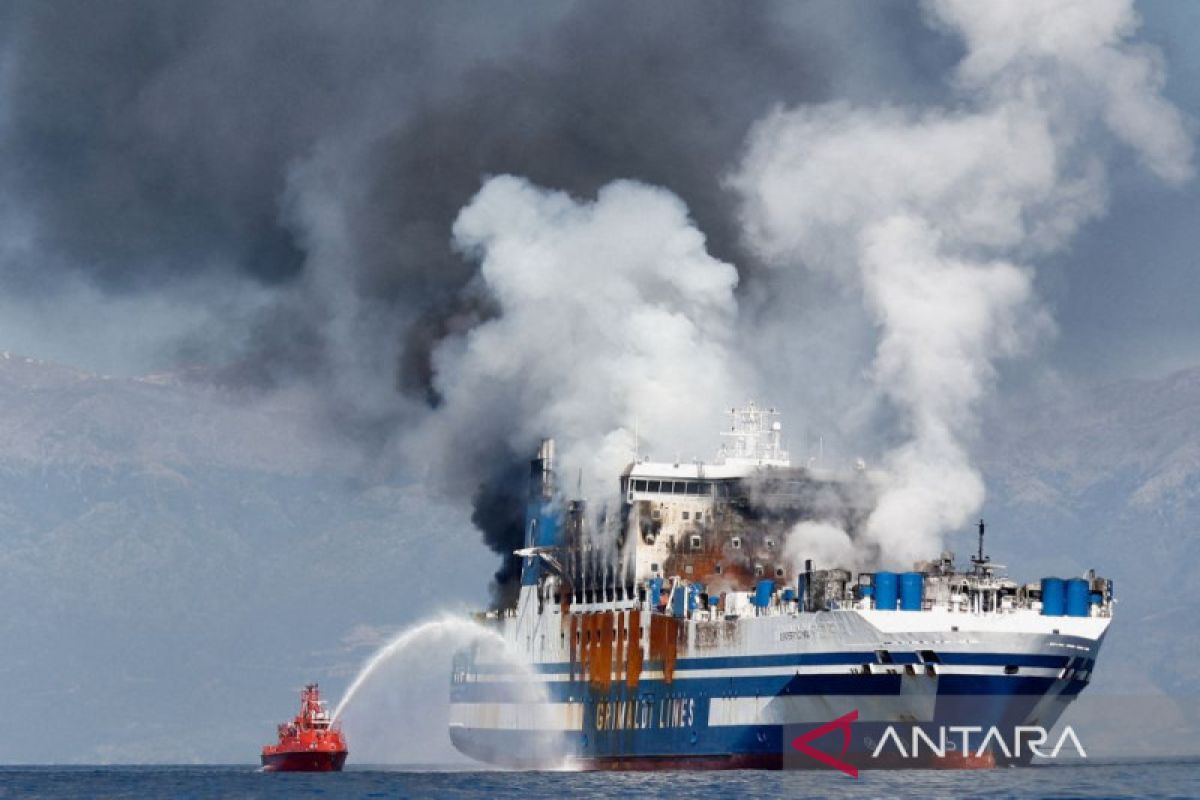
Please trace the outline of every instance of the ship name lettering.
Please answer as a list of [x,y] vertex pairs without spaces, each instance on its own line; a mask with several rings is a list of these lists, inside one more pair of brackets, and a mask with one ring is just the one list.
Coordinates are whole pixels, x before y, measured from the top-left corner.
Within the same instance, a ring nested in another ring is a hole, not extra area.
[[654,716],[654,707],[650,700],[620,700],[612,701],[602,700],[596,702],[594,721],[594,729],[598,731],[644,729],[651,727]]

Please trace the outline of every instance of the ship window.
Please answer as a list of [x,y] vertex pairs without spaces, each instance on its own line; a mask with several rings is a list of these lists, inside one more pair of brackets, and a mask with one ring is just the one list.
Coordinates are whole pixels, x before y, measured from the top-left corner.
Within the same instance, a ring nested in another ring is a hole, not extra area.
[[661,517],[661,512],[659,508],[654,508],[651,512],[651,518],[658,521]]
[[646,491],[646,480],[634,480],[634,490],[641,492]]
[[765,540],[765,544],[768,549],[771,549],[775,547],[775,541],[769,538]]
[[714,570],[715,574],[721,574],[722,572],[722,564],[718,563],[714,565]]
[[659,565],[656,563],[651,563],[650,568],[651,572],[653,573],[657,573],[659,569]]
[[673,494],[686,494],[686,483],[682,481],[676,481],[673,485]]
[[702,539],[700,535],[692,535],[690,539],[690,544],[693,549],[700,549],[702,546]]
[[754,567],[754,572],[755,576],[762,576],[764,573],[764,569],[762,565],[756,564]]
[[776,577],[783,577],[784,575],[784,569],[782,568],[776,568],[775,573]]
[[731,541],[731,546],[732,544],[733,549],[740,549],[742,544],[740,537],[733,537]]
[[682,519],[684,520],[688,520],[689,518],[689,512],[687,511],[683,511],[682,514]]
[[699,495],[699,484],[695,482],[688,482],[686,485],[686,494],[693,495]]
[[931,650],[921,650],[918,654],[923,662],[934,664],[940,663],[940,659],[936,652]]
[[660,482],[656,480],[647,481],[647,492],[658,492],[660,488]]
[[1014,675],[1018,674],[1019,670],[1019,665],[1006,665],[1004,668],[1004,675]]

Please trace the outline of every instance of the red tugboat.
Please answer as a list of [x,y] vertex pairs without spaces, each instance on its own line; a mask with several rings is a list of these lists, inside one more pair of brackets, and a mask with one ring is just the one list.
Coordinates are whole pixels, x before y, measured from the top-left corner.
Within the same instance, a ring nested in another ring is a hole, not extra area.
[[264,746],[261,756],[264,771],[306,771],[311,772],[340,771],[349,753],[339,725],[332,724],[324,702],[320,699],[318,685],[314,683],[306,686],[302,692],[300,711],[292,721],[278,726],[278,744]]

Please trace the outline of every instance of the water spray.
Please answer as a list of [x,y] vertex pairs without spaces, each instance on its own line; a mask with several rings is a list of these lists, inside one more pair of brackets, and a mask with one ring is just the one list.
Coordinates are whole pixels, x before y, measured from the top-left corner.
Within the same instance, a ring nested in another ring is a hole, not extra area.
[[375,652],[362,666],[333,712],[332,718],[335,723],[361,688],[380,666],[415,643],[426,637],[438,635],[458,636],[474,639],[483,639],[496,643],[507,652],[507,646],[504,640],[499,634],[472,621],[459,617],[448,615],[441,618],[428,621],[402,631]]

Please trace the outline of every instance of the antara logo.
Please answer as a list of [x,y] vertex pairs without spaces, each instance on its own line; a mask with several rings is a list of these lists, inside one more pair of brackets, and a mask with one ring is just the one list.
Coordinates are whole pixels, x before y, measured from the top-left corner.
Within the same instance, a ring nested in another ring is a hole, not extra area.
[[[1049,737],[1048,731],[1042,726],[1015,726],[1011,740],[1007,740],[998,727],[983,728],[978,726],[937,726],[938,736],[936,742],[925,729],[915,725],[910,728],[910,748],[906,750],[902,738],[891,725],[885,730],[872,754],[872,758],[878,758],[890,742],[899,758],[921,758],[923,749],[936,758],[944,758],[948,750],[956,750],[964,755],[972,755],[972,741],[979,741],[974,756],[983,756],[991,748],[1009,758],[1023,758],[1023,745],[1034,757],[1056,759],[1068,740],[1080,758],[1086,758],[1086,752],[1074,731],[1068,724],[1063,730],[1052,750],[1048,752],[1042,749]],[[972,738],[981,735],[981,740]]]
[[[875,746],[869,757],[877,760],[881,755],[894,759],[946,758],[948,752],[956,751],[963,755],[981,757],[988,752],[1002,753],[1005,757],[1021,759],[1025,752],[1041,758],[1056,759],[1068,742],[1080,758],[1087,758],[1086,752],[1071,726],[1065,726],[1053,748],[1048,748],[1049,732],[1042,726],[1015,726],[1011,739],[1007,739],[996,725],[986,729],[979,726],[928,726],[930,730],[918,725],[908,726],[910,739],[908,748],[894,726],[888,725],[876,745],[870,738],[864,741]],[[860,712],[856,709],[833,720],[806,732],[791,741],[792,748],[827,766],[857,778],[859,769],[842,759],[847,755],[851,741],[851,725],[858,720]],[[836,730],[842,733],[841,751],[838,757],[812,747],[812,742]]]
[[856,767],[843,761],[836,757],[812,747],[810,742],[835,730],[840,730],[842,734],[842,746],[840,755],[844,757],[848,751],[851,739],[851,724],[858,719],[858,710],[856,709],[844,715],[809,731],[795,738],[792,742],[792,747],[796,750],[805,754],[826,765],[839,770],[852,777],[858,778],[858,771]]

